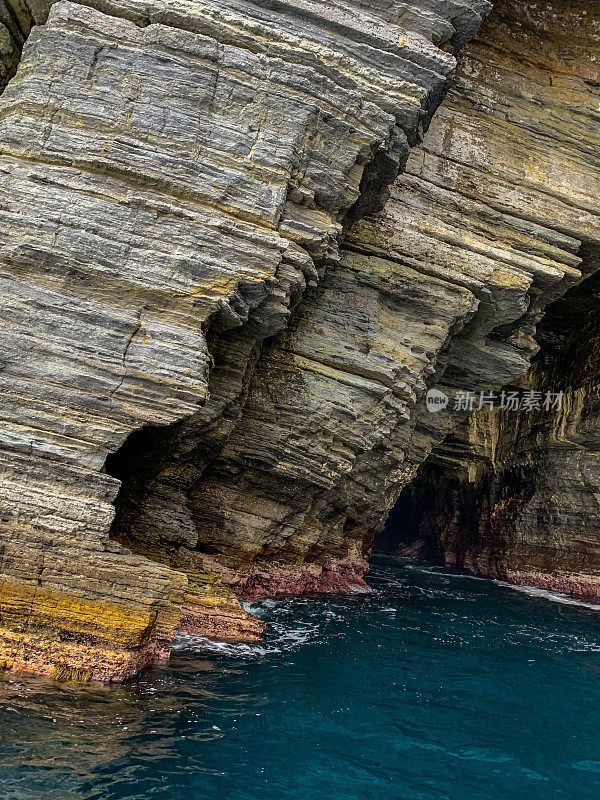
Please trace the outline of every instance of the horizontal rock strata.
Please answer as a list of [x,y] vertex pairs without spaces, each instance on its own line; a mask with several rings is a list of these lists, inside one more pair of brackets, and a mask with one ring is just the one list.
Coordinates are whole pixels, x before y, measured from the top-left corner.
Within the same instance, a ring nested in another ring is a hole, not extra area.
[[[598,581],[593,516],[596,500],[595,285],[600,237],[598,143],[598,15],[590,1],[553,2],[550,9],[520,0],[499,0],[476,40],[464,49],[456,83],[419,144],[455,73],[455,53],[475,32],[490,5],[482,0],[422,0],[410,2],[147,2],[127,0],[0,6],[4,82],[20,66],[0,97],[0,236],[3,348],[0,358],[0,665],[72,677],[120,680],[164,655],[176,631],[253,639],[263,625],[244,611],[235,597],[366,589],[363,577],[373,536],[405,487],[428,503],[423,517],[404,499],[397,509],[448,561],[483,572],[595,596]],[[563,385],[569,400],[561,413],[524,415],[425,410],[425,391],[491,390],[524,381],[539,389]]]
[[[49,3],[0,3],[0,35],[8,35],[3,76],[9,77],[26,38],[18,71],[0,97],[0,279],[5,300],[0,315],[4,345],[0,358],[0,665],[65,675],[119,680],[164,655],[176,630],[255,638],[263,625],[245,613],[212,570],[214,545],[199,540],[201,500],[189,502],[206,467],[236,431],[253,429],[241,412],[257,404],[252,379],[263,341],[283,330],[302,297],[336,273],[340,233],[355,219],[382,206],[386,188],[423,134],[455,71],[453,51],[473,34],[490,5],[484,0],[424,0],[418,3],[360,3],[140,2],[56,3],[43,26]],[[161,495],[165,469],[177,501],[153,517],[153,531],[134,525]],[[190,462],[191,478],[180,479],[178,461]],[[109,537],[120,480],[119,520]]]
[[[533,407],[510,410],[482,408],[437,446],[412,485],[405,491],[386,532],[387,545],[400,538],[406,543],[403,552],[428,556],[475,573],[597,600],[600,596],[600,532],[598,526],[598,273],[600,254],[597,214],[598,170],[594,154],[598,146],[598,67],[584,54],[597,52],[600,35],[599,11],[579,2],[560,9],[552,46],[540,63],[539,81],[549,85],[546,97],[553,102],[542,110],[546,124],[537,130],[539,144],[524,161],[529,186],[542,178],[548,187],[546,205],[530,196],[524,207],[527,219],[552,218],[558,230],[582,240],[577,253],[585,280],[549,305],[537,327],[536,338],[541,348],[530,372],[505,391],[534,392]],[[565,393],[560,407],[543,407],[547,393]],[[539,35],[548,38],[548,21],[538,17]],[[493,194],[495,204],[503,196],[497,188]],[[531,127],[531,118],[522,112],[521,116]],[[545,158],[542,149],[552,143]],[[508,113],[516,114],[512,102]]]
[[[594,275],[549,308],[538,332],[543,346],[523,384],[534,394],[531,404],[516,411],[486,409],[464,424],[441,449],[445,458],[440,459],[436,450],[403,500],[407,518],[394,521],[406,538],[414,540],[410,550],[418,553],[422,548],[441,562],[483,575],[570,594],[588,600],[600,600],[600,527],[598,523],[600,450],[600,368],[598,350],[600,332],[597,305],[598,277]],[[549,391],[555,398],[550,406],[544,402]]]
[[[252,598],[266,594],[362,588],[370,542],[397,498],[429,453],[461,422],[461,413],[426,413],[422,396],[432,386],[453,393],[460,389],[496,389],[525,373],[538,345],[533,335],[546,306],[599,266],[587,254],[598,242],[597,71],[588,58],[598,45],[598,21],[588,3],[555,4],[561,12],[549,18],[544,9],[509,1],[499,3],[475,41],[465,49],[456,85],[436,115],[422,147],[413,150],[384,210],[359,222],[347,233],[340,261],[328,267],[320,284],[306,293],[287,330],[264,348],[249,387],[240,422],[233,427],[217,458],[197,473],[197,453],[178,446],[178,434],[161,442],[176,452],[126,493],[118,521],[120,529],[141,540],[159,535],[154,522],[161,519],[160,534],[178,542],[182,530],[173,509],[187,508],[187,532],[212,568],[239,594]],[[437,457],[451,464],[453,456],[441,448]]]

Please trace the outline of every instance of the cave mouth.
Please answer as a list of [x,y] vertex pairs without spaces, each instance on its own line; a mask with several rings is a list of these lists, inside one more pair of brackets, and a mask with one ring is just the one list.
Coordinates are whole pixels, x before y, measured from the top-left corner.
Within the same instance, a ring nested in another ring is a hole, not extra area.
[[109,534],[110,538],[119,541],[134,549],[136,540],[146,546],[150,544],[138,529],[138,524],[144,508],[144,502],[151,492],[152,484],[168,462],[173,450],[172,440],[176,437],[181,422],[165,426],[147,425],[131,433],[114,453],[109,454],[105,462],[104,471],[120,481],[121,485],[114,500],[115,514]]
[[383,555],[400,556],[416,558],[437,564],[443,564],[443,559],[433,526],[428,525],[425,512],[428,490],[426,475],[427,471],[427,461],[412,482],[404,488],[390,511],[383,527],[374,537],[372,549],[372,556]]
[[[546,445],[552,436],[542,425],[533,428],[530,437],[515,421],[512,447],[507,451],[505,442],[502,462],[494,464],[489,453],[479,452],[475,440],[469,441],[468,421],[461,423],[439,443],[435,444],[414,478],[401,492],[382,529],[373,539],[372,553],[419,558],[440,565],[450,562],[461,569],[466,556],[482,547],[496,556],[506,544],[505,536],[512,526],[508,506],[526,505],[535,493],[538,479],[534,465],[530,464],[525,455],[541,445],[536,441],[545,429]],[[566,391],[597,382],[600,371],[599,343],[600,337],[600,250],[596,244],[583,241],[579,251],[583,279],[547,306],[536,327],[535,337],[540,349],[530,364],[530,371],[505,389],[541,388],[545,386]],[[475,467],[476,478],[471,477],[469,465]],[[507,513],[492,514],[493,506]]]

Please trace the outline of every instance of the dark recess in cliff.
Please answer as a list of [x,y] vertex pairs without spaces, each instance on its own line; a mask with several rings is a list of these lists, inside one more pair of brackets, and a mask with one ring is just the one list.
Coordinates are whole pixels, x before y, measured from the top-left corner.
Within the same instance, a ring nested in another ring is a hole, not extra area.
[[[598,387],[600,379],[600,283],[597,247],[584,243],[579,252],[583,259],[582,271],[589,276],[550,305],[537,326],[536,339],[541,347],[526,377],[505,390],[523,389],[563,391],[565,396],[563,413],[513,411],[491,413],[488,420],[473,426],[473,418],[445,438],[421,466],[414,481],[404,489],[374,544],[375,551],[416,557],[492,576],[514,580],[519,565],[526,573],[522,580],[535,583],[537,573],[556,577],[557,586],[548,586],[587,597],[591,589],[577,585],[577,571],[595,574],[598,568],[594,542],[598,536],[595,483],[590,476],[600,444],[598,440]],[[572,585],[567,581],[559,585],[561,573],[570,573]]]

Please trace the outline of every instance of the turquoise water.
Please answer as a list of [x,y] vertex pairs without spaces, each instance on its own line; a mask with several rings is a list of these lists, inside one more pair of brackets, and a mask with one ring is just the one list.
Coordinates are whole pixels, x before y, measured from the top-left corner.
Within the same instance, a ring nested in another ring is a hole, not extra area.
[[138,682],[116,689],[75,687],[38,680],[0,679],[0,799],[5,800],[130,799],[195,800],[479,800],[525,798],[583,800],[600,797],[600,616],[597,610],[552,601],[487,582],[388,560],[377,561],[369,578],[376,591],[372,596],[267,602],[257,609],[271,624],[265,642],[255,646],[217,645],[197,639],[179,642],[170,667],[149,673]]

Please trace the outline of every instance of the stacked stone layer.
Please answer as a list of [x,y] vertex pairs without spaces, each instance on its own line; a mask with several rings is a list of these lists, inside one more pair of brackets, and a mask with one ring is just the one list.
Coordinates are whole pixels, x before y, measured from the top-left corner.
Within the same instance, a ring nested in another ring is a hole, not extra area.
[[[599,326],[597,307],[597,276],[593,276],[568,293],[565,300],[552,304],[539,330],[543,345],[530,372],[515,390],[532,393],[531,408],[521,407],[519,411],[486,410],[474,416],[453,434],[453,438],[435,450],[403,500],[409,522],[403,529],[414,540],[410,548],[414,552],[424,551],[445,563],[483,575],[570,594],[583,599],[597,601],[600,597],[600,529],[598,522],[600,447],[600,372],[598,360]],[[544,404],[548,391],[553,401]]]
[[[516,185],[502,187],[486,166],[489,205],[495,209],[514,203],[528,225],[550,219],[558,232],[579,241],[577,252],[584,281],[567,291],[548,306],[534,333],[540,349],[529,372],[506,389],[538,392],[540,409],[503,410],[483,408],[436,446],[413,484],[406,490],[388,527],[388,542],[396,536],[410,543],[403,552],[427,554],[443,562],[484,575],[597,600],[600,596],[599,532],[597,521],[598,497],[598,268],[600,264],[598,216],[598,67],[596,55],[600,41],[600,18],[596,8],[584,3],[552,4],[558,15],[550,20],[541,8],[528,16],[529,31],[539,39],[537,60],[532,59],[532,48],[522,43],[516,53],[525,63],[508,83],[506,72],[496,73],[508,86],[525,85],[521,104],[505,101],[511,148],[519,138],[513,119],[536,136],[522,152],[522,163],[508,164],[481,147],[474,155],[488,165],[500,162]],[[543,409],[545,393],[565,392],[561,409]],[[465,62],[468,76],[457,81],[468,88],[468,97],[474,100],[470,53]],[[484,184],[476,179],[476,170],[469,170],[469,197]],[[531,191],[536,183],[545,189],[536,198]],[[449,111],[443,110],[435,123],[444,121]]]
[[[6,299],[0,314],[5,346],[0,357],[0,664],[65,676],[120,680],[165,654],[176,630],[235,638],[260,636],[262,624],[242,610],[235,597],[366,588],[363,577],[373,536],[424,460],[447,476],[453,505],[457,486],[481,477],[523,430],[479,417],[457,432],[465,415],[425,411],[426,389],[498,388],[525,375],[541,341],[550,360],[565,348],[587,375],[596,363],[572,330],[595,315],[593,276],[599,265],[598,67],[589,54],[597,51],[600,22],[590,2],[554,2],[551,12],[520,0],[499,0],[476,40],[465,48],[455,86],[419,144],[455,73],[454,51],[472,37],[490,5],[482,0],[421,0],[417,2],[148,2],[125,0],[16,6],[1,5],[10,42],[3,73],[10,76],[27,35],[20,67],[0,97],[0,279]],[[552,483],[556,507],[564,498],[573,504],[557,537],[589,560],[580,561],[578,581],[593,567],[593,532],[576,539],[573,508],[590,509],[594,416],[581,411],[589,384],[563,367],[561,373],[574,394],[567,414],[534,439],[545,452],[515,534],[505,535],[505,574],[517,580],[523,553],[509,543],[524,535],[531,554],[544,536],[538,520]],[[561,494],[549,477],[566,456],[572,481]],[[534,463],[529,432],[515,452],[521,470]],[[507,479],[501,502],[520,503],[514,481]],[[556,546],[536,572],[560,570]],[[548,447],[558,428],[570,447]],[[543,383],[549,365],[532,374]],[[574,478],[587,480],[585,499]]]
[[[240,421],[216,459],[198,478],[189,472],[194,453],[159,471],[132,504],[147,510],[126,523],[141,539],[149,535],[155,519],[172,520],[173,486],[185,488],[189,515],[208,563],[239,593],[253,598],[264,594],[361,588],[372,536],[425,458],[461,421],[460,413],[427,414],[422,397],[429,386],[445,389],[498,388],[524,374],[538,347],[535,330],[546,306],[599,266],[588,253],[598,242],[597,95],[588,57],[598,43],[598,23],[587,3],[563,5],[551,24],[544,10],[532,11],[526,3],[500,2],[474,43],[465,49],[455,86],[435,117],[422,147],[413,150],[383,210],[358,222],[346,235],[340,262],[329,268],[318,287],[306,294],[288,329],[262,352]],[[444,446],[435,457],[448,466],[455,456]]]
[[[0,473],[0,662],[8,666],[106,679],[125,677],[164,653],[177,629],[256,637],[263,626],[246,615],[199,554],[196,512],[185,503],[172,504],[164,524],[148,534],[120,524],[109,534],[120,477],[147,486],[159,452],[170,468],[180,453],[201,450],[192,470],[196,479],[237,425],[263,341],[284,329],[307,287],[316,288],[325,270],[339,262],[338,242],[345,225],[383,204],[385,189],[420,138],[455,71],[452,49],[472,35],[490,5],[482,0],[385,4],[278,3],[124,2],[14,4],[11,0],[0,7],[12,50],[5,60],[5,78],[15,69],[14,54],[27,38],[19,68],[0,98],[0,260],[4,302],[2,310]],[[155,446],[138,450],[138,466],[122,475],[133,450],[149,431]]]

